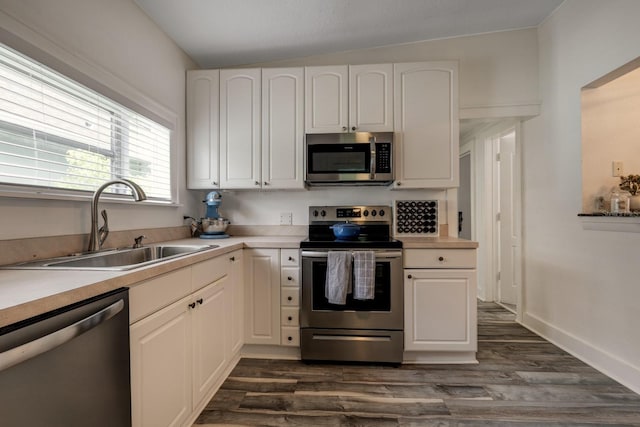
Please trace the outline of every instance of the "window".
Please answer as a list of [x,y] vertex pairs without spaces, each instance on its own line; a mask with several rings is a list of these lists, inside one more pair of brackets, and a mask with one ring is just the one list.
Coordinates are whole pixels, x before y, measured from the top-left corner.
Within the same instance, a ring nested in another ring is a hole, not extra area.
[[[143,188],[149,199],[160,201],[171,201],[170,145],[171,130],[125,107],[5,46],[0,43],[0,184],[35,191],[41,188],[91,192],[110,179],[125,178],[133,180]],[[128,193],[127,187],[111,186],[104,191],[114,193]]]

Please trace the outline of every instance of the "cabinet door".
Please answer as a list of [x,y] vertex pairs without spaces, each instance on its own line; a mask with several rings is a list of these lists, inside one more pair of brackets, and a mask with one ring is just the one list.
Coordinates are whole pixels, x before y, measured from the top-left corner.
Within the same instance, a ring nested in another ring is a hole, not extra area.
[[349,66],[349,131],[388,132],[393,132],[393,64],[376,64],[372,65]]
[[222,372],[228,363],[229,351],[227,338],[230,333],[230,309],[226,284],[229,276],[224,277],[200,290],[193,295],[192,300],[196,307],[192,310],[193,330],[192,344],[193,352],[193,410],[198,405],[217,380],[221,379]]
[[262,69],[262,187],[268,189],[275,189],[304,188],[303,167],[303,148],[304,138],[303,115],[304,84],[303,80],[304,72],[303,68],[268,69]]
[[305,133],[339,133],[348,131],[348,66],[333,66],[305,67]]
[[459,181],[458,88],[457,63],[453,62],[400,63],[394,65],[394,134],[396,177],[394,188],[443,188],[458,187]]
[[244,342],[244,318],[245,312],[244,307],[245,303],[244,298],[243,250],[239,250],[227,255],[231,264],[228,284],[230,300],[229,305],[232,311],[230,318],[232,322],[230,329],[230,357],[232,357],[240,351]]
[[261,142],[260,123],[261,69],[229,70],[220,70],[220,188],[259,188],[261,176],[261,157],[260,146]]
[[187,72],[187,188],[192,189],[210,189],[219,187],[219,70],[195,70]]
[[279,249],[249,249],[244,252],[245,277],[245,343],[252,344],[271,344],[276,345],[280,344],[280,288]]
[[405,350],[424,351],[455,351],[459,350],[472,351],[477,350],[476,305],[476,270],[450,270],[408,269],[404,271],[405,301]]
[[132,421],[134,427],[181,426],[192,411],[191,386],[191,318],[188,304],[191,299],[185,298],[133,324],[130,329],[131,357]]

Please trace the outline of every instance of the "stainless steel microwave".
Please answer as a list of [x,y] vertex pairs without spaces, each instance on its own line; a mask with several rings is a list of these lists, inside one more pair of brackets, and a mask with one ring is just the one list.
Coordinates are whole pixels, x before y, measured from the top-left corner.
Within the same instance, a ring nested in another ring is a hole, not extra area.
[[308,185],[388,185],[394,180],[393,165],[393,132],[378,133],[356,132],[355,133],[317,134],[307,134],[305,141],[305,180]]

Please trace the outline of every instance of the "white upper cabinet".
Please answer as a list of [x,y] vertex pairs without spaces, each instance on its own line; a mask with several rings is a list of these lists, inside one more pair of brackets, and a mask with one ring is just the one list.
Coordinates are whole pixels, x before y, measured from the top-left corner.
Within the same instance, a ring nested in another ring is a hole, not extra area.
[[348,128],[348,65],[342,66],[305,67],[305,133],[331,133],[346,132]]
[[218,188],[219,182],[219,70],[195,70],[187,72],[187,188],[192,189],[203,189]]
[[349,131],[384,132],[393,132],[393,64],[376,64],[374,65],[358,65],[349,67]]
[[261,69],[226,69],[220,71],[220,187],[230,189],[239,188],[261,188],[261,110],[260,106],[261,92]]
[[393,70],[392,64],[370,64],[354,66],[331,66],[307,67],[305,71],[305,133],[335,133],[359,131],[393,131],[393,86],[392,82]]
[[303,120],[304,96],[304,68],[264,68],[262,74],[262,187],[268,189],[304,189],[303,160],[304,125]]
[[458,66],[456,62],[394,63],[394,124],[395,166],[396,180],[393,184],[394,188],[450,188],[459,186],[458,165],[459,160],[458,87]]

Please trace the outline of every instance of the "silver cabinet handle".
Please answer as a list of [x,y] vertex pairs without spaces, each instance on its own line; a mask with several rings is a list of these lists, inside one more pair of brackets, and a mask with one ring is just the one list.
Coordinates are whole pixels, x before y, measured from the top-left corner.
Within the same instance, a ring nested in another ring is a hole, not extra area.
[[112,318],[124,309],[124,300],[121,299],[109,306],[87,317],[64,328],[42,337],[6,351],[0,354],[0,371],[30,359],[41,354],[49,351],[66,343]]

